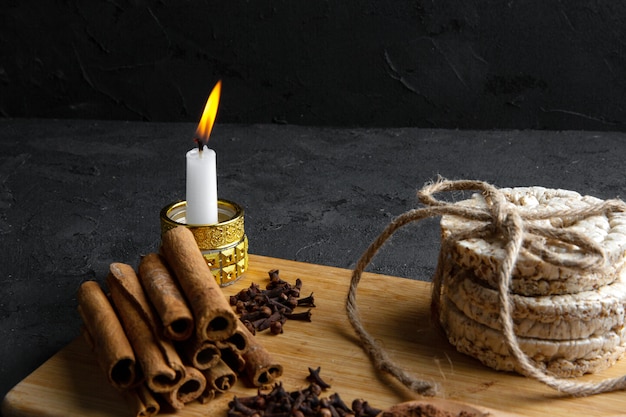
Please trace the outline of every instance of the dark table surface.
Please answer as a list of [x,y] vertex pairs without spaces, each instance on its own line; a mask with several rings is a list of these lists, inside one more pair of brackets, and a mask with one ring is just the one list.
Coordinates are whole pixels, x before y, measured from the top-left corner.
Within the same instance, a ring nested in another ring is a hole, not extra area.
[[[423,184],[440,176],[450,179],[480,179],[501,187],[541,185],[545,187],[569,189],[603,198],[621,197],[624,193],[623,162],[626,158],[626,133],[570,131],[462,131],[407,128],[383,129],[306,127],[286,125],[216,125],[211,138],[211,147],[217,151],[219,197],[239,202],[246,210],[246,229],[252,254],[256,254],[351,269],[367,246],[395,216],[417,206],[416,192]],[[3,120],[0,126],[0,397],[79,334],[80,321],[76,309],[76,290],[83,281],[93,279],[103,282],[110,262],[125,262],[136,266],[141,255],[158,249],[160,239],[159,212],[164,205],[185,198],[185,152],[193,146],[191,139],[196,124],[61,120]],[[400,231],[382,250],[367,270],[408,278],[429,280],[435,266],[439,243],[437,219],[431,219]]]

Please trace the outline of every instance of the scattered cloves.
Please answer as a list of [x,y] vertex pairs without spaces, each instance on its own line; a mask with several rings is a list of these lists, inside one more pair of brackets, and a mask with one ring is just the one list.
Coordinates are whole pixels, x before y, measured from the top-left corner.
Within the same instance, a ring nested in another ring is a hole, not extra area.
[[313,292],[307,297],[299,298],[302,286],[302,280],[297,277],[294,286],[280,278],[278,269],[273,269],[268,272],[270,280],[265,289],[261,289],[258,283],[251,283],[249,287],[240,291],[229,299],[230,303],[235,309],[236,313],[240,315],[240,320],[252,334],[269,329],[272,334],[281,334],[286,320],[311,321],[312,314],[310,309],[304,312],[295,312],[296,307],[315,307]]
[[[255,417],[259,416],[268,417],[375,417],[378,410],[370,406],[366,401],[359,399],[352,402],[358,408],[350,409],[337,393],[325,398],[320,398],[321,389],[317,382],[311,382],[307,388],[291,392],[287,392],[279,381],[269,390],[262,391],[260,388],[256,396],[240,398],[236,398],[229,403],[228,417]],[[319,376],[320,368],[314,370],[310,367],[308,371]]]

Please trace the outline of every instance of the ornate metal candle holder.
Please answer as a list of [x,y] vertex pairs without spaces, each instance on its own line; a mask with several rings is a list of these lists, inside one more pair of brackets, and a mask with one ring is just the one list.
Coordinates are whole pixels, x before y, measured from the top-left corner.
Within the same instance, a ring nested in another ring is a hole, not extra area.
[[186,220],[186,201],[175,202],[164,207],[160,212],[162,234],[175,227],[185,226],[192,232],[199,247],[213,275],[220,286],[227,286],[238,280],[248,268],[248,240],[244,230],[244,212],[242,207],[233,202],[219,199],[218,204],[218,223],[210,225],[187,225]]

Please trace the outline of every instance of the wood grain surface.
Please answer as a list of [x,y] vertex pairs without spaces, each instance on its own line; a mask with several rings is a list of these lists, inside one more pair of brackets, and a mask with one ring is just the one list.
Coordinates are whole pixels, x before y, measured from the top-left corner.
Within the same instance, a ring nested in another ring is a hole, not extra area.
[[[587,398],[568,398],[536,381],[516,375],[493,371],[473,359],[458,353],[431,322],[429,315],[430,283],[368,273],[363,277],[358,292],[358,303],[366,327],[387,350],[392,358],[411,372],[437,382],[441,386],[437,398],[464,402],[489,409],[492,415],[553,416],[609,416],[626,415],[626,397],[623,392],[609,393]],[[307,386],[308,367],[321,367],[321,375],[332,386],[325,394],[339,393],[346,403],[358,397],[368,400],[373,406],[384,409],[401,402],[425,399],[410,392],[388,376],[377,374],[362,349],[346,317],[344,303],[351,275],[349,270],[251,255],[249,271],[240,281],[224,289],[225,296],[232,294],[254,282],[264,285],[268,279],[268,271],[276,267],[285,281],[294,282],[297,277],[303,279],[302,296],[315,292],[317,307],[313,309],[312,323],[287,321],[284,334],[274,336],[264,332],[256,336],[284,367],[283,383],[286,390],[292,391]],[[103,374],[81,338],[77,338],[22,381],[9,392],[2,403],[3,417],[82,416],[106,417],[131,415],[122,396],[109,386]],[[194,416],[226,416],[227,404],[234,396],[255,395],[256,389],[246,387],[240,380],[233,389],[205,406],[194,402],[176,413],[163,408],[159,415]],[[600,374],[580,379],[591,380],[626,374],[626,360]]]

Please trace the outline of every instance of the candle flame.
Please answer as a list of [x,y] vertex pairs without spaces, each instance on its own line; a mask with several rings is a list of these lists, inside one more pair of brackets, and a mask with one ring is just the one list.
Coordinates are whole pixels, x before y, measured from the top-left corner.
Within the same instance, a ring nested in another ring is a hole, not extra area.
[[200,149],[202,145],[207,144],[215,121],[219,103],[221,91],[221,80],[216,84],[211,92],[207,101],[200,121],[197,127],[194,140],[198,142]]

